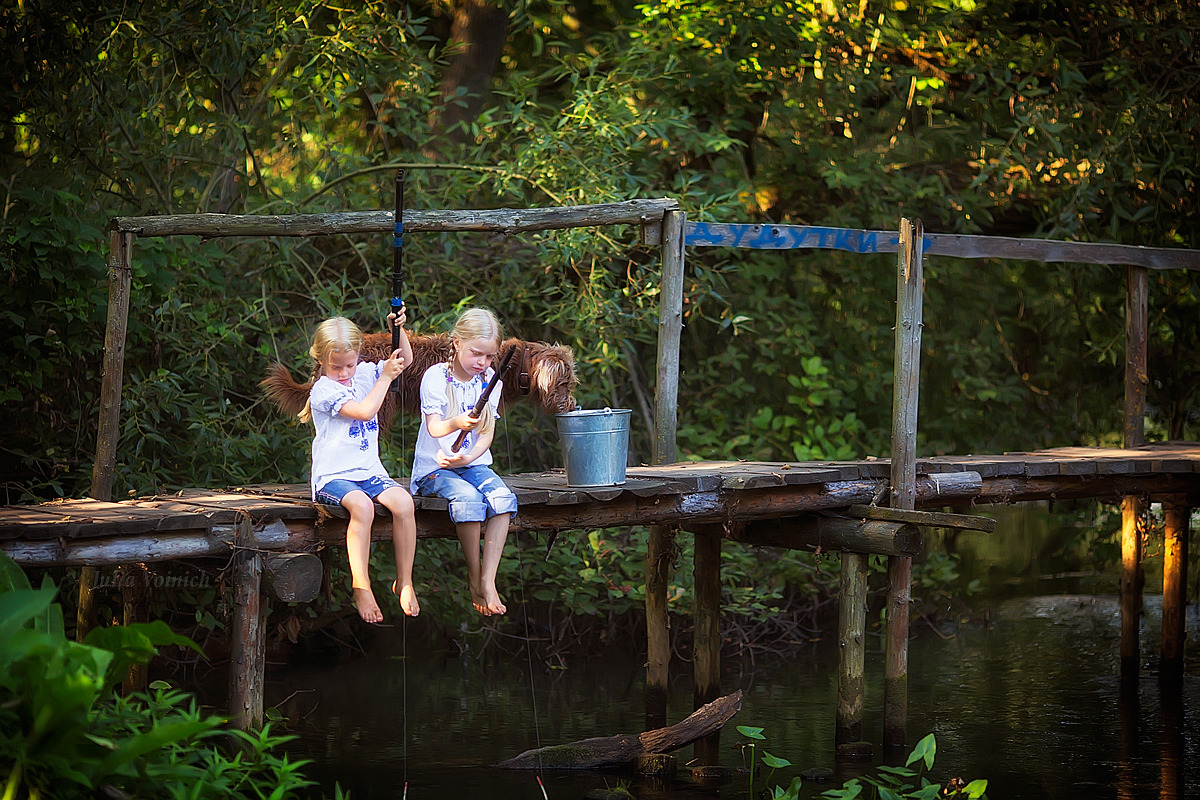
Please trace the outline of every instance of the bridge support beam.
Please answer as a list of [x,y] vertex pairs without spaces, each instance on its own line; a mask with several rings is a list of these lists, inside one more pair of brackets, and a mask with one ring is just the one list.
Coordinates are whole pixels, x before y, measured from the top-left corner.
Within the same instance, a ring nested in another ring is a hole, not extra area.
[[1189,523],[1191,510],[1187,503],[1186,495],[1173,495],[1163,501],[1165,524],[1164,536],[1163,597],[1160,674],[1160,681],[1177,681],[1182,677],[1185,633]]
[[[707,530],[694,531],[694,578],[695,608],[693,656],[694,686],[693,709],[700,709],[720,696],[721,600],[720,568],[723,530],[721,526],[707,526]],[[700,765],[720,763],[720,730],[694,743],[694,753]]]
[[839,662],[838,688],[835,731],[835,744],[839,758],[855,758],[871,755],[870,745],[862,739],[862,723],[865,700],[865,637],[868,591],[868,555],[856,553],[843,553],[841,557],[841,577],[838,632]]
[[649,529],[646,552],[645,571],[645,607],[647,631],[647,668],[645,694],[645,729],[649,731],[666,726],[667,710],[668,671],[670,651],[669,617],[667,606],[667,591],[673,558],[674,530],[664,525],[651,525]]
[[256,730],[262,727],[264,716],[263,692],[265,677],[265,635],[267,604],[262,592],[263,557],[254,547],[253,522],[246,516],[239,521],[234,569],[234,595],[233,622],[231,630],[229,713],[232,725],[241,730]]

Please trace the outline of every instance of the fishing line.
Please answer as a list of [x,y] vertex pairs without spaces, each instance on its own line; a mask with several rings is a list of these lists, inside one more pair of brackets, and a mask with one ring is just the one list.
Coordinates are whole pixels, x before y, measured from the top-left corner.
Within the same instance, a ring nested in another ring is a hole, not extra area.
[[[404,169],[398,169],[395,176],[395,196],[391,311],[398,316],[403,306],[403,233]],[[402,800],[406,800],[408,787],[407,766],[407,637],[408,617],[401,602],[402,634],[402,769],[403,783]],[[394,405],[390,420],[392,424],[403,415],[404,399],[399,375],[388,388]],[[401,330],[397,318],[392,326],[392,352],[400,347]],[[407,438],[404,426],[401,425],[400,448],[401,459],[397,459],[403,473],[403,458],[407,452]],[[393,519],[393,537],[395,537],[395,523]],[[393,591],[399,601],[401,596]]]
[[[529,622],[529,606],[526,595],[525,574],[519,533],[517,539],[517,553],[519,582],[524,623],[526,651],[535,739],[538,755],[538,769],[536,779],[544,800],[549,800],[542,778],[544,767],[542,760],[540,732],[533,665],[531,637]],[[503,416],[507,464],[512,464],[512,450],[508,422],[508,414]]]
[[407,731],[407,648],[406,644],[407,634],[407,616],[401,608],[402,622],[402,717],[403,721],[402,742],[403,785],[402,800],[406,800],[408,787],[407,768],[407,744],[408,740]]

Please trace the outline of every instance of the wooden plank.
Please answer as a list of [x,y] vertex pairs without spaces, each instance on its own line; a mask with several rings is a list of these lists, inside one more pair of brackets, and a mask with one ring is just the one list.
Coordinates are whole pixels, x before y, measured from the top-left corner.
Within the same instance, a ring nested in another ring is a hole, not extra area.
[[887,507],[863,505],[853,505],[847,510],[850,515],[871,519],[898,522],[904,522],[922,526],[976,530],[990,533],[995,531],[996,520],[987,517],[939,512],[896,509]]
[[0,514],[0,538],[27,538],[31,539],[97,537],[119,534],[141,534],[179,530],[199,527],[188,515],[166,512],[142,512],[124,504],[104,504],[99,501],[84,500],[38,506],[6,507]]
[[279,500],[273,497],[266,497],[218,490],[192,489],[171,495],[132,500],[127,503],[140,507],[184,511],[208,514],[223,519],[229,513],[260,514],[266,512],[281,518],[303,518],[313,516],[315,503],[309,499],[306,504]]
[[[988,258],[1104,265],[1130,265],[1156,269],[1177,269],[1200,270],[1200,251],[1180,248],[1168,248],[991,236],[924,233],[924,252],[928,255],[961,258]],[[829,249],[864,254],[897,252],[899,237],[898,231],[863,230],[820,226],[739,224],[692,222],[685,227],[685,245],[699,247],[721,246],[754,249]]]
[[1097,474],[1130,474],[1135,471],[1134,460],[1123,458],[1097,458],[1095,462],[1097,469]]
[[[405,209],[402,213],[404,232],[470,231],[511,233],[623,224],[642,225],[678,208],[678,202],[670,198],[545,208],[422,211]],[[113,218],[109,228],[146,237],[194,235],[210,238],[230,236],[313,236],[358,233],[392,233],[395,229],[395,210],[284,215],[192,214]]]
[[731,462],[682,462],[666,465],[628,467],[626,472],[627,478],[632,477],[675,481],[688,487],[688,491],[698,492],[718,490],[724,482],[724,473],[736,470],[745,462]]

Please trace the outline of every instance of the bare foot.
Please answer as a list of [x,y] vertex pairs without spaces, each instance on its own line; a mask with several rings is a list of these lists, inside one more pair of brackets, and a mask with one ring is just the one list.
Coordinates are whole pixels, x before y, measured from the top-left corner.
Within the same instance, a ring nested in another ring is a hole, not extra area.
[[491,615],[486,598],[483,592],[472,586],[469,586],[473,607],[481,614],[487,616]]
[[398,595],[400,605],[402,610],[406,615],[414,617],[420,613],[420,608],[413,585],[407,585],[397,592],[397,582],[394,581],[392,587],[393,593]]
[[[502,615],[506,613],[506,607],[499,597],[494,587],[484,589],[484,609],[480,609],[483,614],[488,615]],[[479,609],[479,605],[477,603],[475,608]]]
[[370,588],[360,588],[354,587],[353,592],[354,600],[359,614],[362,619],[369,623],[377,623],[382,622],[384,618],[382,613]]

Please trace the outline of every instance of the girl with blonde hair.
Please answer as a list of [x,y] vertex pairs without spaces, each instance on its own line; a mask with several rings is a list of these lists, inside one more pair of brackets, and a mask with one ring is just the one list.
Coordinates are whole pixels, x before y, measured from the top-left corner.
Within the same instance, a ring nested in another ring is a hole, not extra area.
[[312,447],[311,491],[314,501],[345,507],[351,516],[345,534],[355,604],[361,618],[368,623],[380,623],[384,618],[372,590],[369,574],[370,539],[377,501],[391,512],[397,577],[392,587],[406,616],[416,616],[420,610],[412,579],[416,542],[415,507],[410,493],[388,475],[380,460],[378,449],[379,426],[377,416],[391,383],[414,358],[404,327],[405,313],[402,307],[393,324],[400,328],[400,346],[383,362],[360,362],[358,357],[363,335],[354,322],[340,316],[326,320],[318,326],[310,350],[318,375],[310,391],[308,403],[298,416],[303,421],[312,421],[316,429]]
[[[466,559],[468,587],[474,607],[483,615],[505,614],[506,607],[497,593],[496,577],[511,518],[517,511],[517,498],[493,470],[491,448],[503,385],[498,380],[481,415],[474,417],[474,409],[494,372],[493,366],[503,339],[502,327],[493,312],[476,307],[462,311],[451,332],[452,354],[448,361],[432,365],[422,376],[420,391],[422,422],[416,446],[411,487],[415,495],[445,497]],[[458,451],[452,448],[462,430],[467,434]]]

